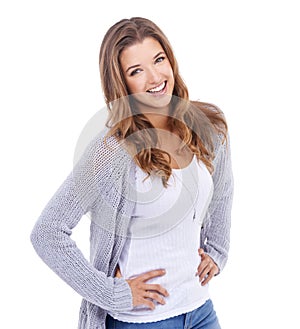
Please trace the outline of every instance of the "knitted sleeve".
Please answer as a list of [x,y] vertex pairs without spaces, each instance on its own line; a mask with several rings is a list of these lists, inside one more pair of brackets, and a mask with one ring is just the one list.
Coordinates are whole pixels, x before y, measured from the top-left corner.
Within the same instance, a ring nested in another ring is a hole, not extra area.
[[233,179],[231,163],[230,138],[227,135],[227,142],[222,142],[222,137],[218,136],[215,148],[214,171],[212,177],[213,178],[214,190],[211,202],[208,209],[201,232],[201,240],[200,245],[208,255],[212,258],[219,268],[219,272],[222,271],[227,261],[230,241],[231,212],[233,196]]
[[[72,230],[83,216],[98,202],[108,182],[108,167],[112,165],[115,155],[99,138],[94,138],[88,146],[70,174],[65,179],[42,211],[31,233],[31,241],[37,253],[47,265],[86,300],[106,310],[115,311],[124,311],[132,309],[132,297],[130,288],[127,282],[122,278],[109,277],[105,273],[98,270],[87,260],[71,238]],[[117,206],[119,200],[112,200]]]

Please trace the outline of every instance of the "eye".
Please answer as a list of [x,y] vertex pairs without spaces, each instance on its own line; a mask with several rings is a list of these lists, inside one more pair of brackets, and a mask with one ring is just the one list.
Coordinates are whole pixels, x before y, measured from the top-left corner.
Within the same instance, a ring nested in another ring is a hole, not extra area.
[[165,60],[165,57],[163,56],[158,57],[155,61],[155,63],[159,63]]
[[140,71],[141,73],[141,69],[138,68],[138,69],[133,70],[130,74],[130,76],[133,76],[139,73]]

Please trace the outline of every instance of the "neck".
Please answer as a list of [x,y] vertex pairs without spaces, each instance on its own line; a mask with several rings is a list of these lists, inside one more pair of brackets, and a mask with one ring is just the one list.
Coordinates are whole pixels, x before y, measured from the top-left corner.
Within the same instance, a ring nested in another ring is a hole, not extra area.
[[154,113],[144,113],[145,116],[150,122],[154,127],[154,128],[166,130],[169,130],[169,126],[168,121],[169,117],[167,115]]

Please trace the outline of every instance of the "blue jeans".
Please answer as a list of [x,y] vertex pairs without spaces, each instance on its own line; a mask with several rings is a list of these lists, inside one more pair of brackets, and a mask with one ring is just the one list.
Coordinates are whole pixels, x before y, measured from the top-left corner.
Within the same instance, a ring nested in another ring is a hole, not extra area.
[[109,329],[221,329],[219,324],[218,319],[214,310],[212,301],[208,300],[205,304],[193,311],[164,320],[155,322],[145,323],[129,323],[116,320],[111,317],[112,316],[107,315],[106,322],[106,328]]

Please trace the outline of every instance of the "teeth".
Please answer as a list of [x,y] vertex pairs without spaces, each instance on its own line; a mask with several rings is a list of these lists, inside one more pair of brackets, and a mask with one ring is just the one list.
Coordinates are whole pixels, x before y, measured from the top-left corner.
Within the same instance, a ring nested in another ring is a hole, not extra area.
[[162,91],[164,89],[166,82],[163,82],[163,83],[156,87],[152,89],[150,89],[147,91],[153,93]]

